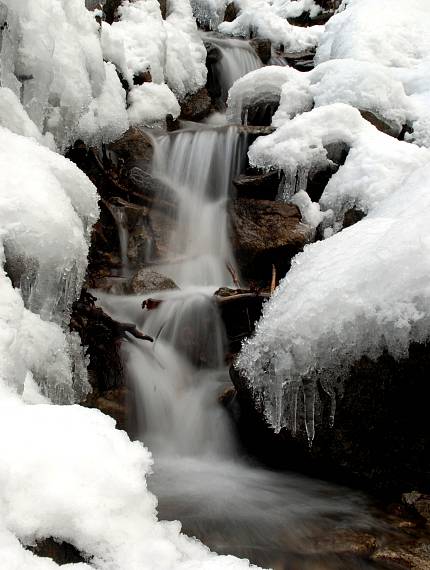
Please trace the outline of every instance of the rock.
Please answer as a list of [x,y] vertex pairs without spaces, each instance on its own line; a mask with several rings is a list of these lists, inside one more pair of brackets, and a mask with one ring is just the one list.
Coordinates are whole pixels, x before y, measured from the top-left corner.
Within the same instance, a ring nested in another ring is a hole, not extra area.
[[108,24],[112,24],[115,21],[118,7],[122,4],[122,0],[106,0],[106,1],[103,6],[103,10],[105,17],[105,19]]
[[343,228],[346,228],[351,226],[363,219],[365,217],[365,213],[363,211],[353,207],[345,212],[343,222]]
[[[428,370],[430,366],[430,346],[414,343],[410,345],[409,357],[397,361],[386,352],[374,362],[365,356],[354,364],[343,384],[343,396],[337,398],[334,426],[330,425],[331,400],[319,385],[317,390],[316,427],[315,440],[310,448],[303,426],[303,409],[299,406],[298,417],[299,427],[295,437],[284,428],[277,436],[265,422],[258,405],[254,401],[246,381],[235,369],[231,370],[232,379],[237,391],[242,411],[240,431],[248,449],[264,460],[279,467],[299,469],[316,476],[354,485],[375,492],[389,494],[399,494],[406,488],[413,488],[424,495],[430,487],[430,436],[428,428],[428,403],[430,399],[430,386],[428,382]],[[422,504],[422,513],[426,512],[428,505],[427,498]],[[289,459],[283,462],[282,457]]]
[[155,203],[149,211],[147,218],[140,224],[135,227],[129,236],[128,258],[132,264],[136,264],[144,262],[153,263],[165,258],[169,251],[171,230],[175,223],[170,212],[165,212],[160,209],[161,203]]
[[250,44],[253,48],[263,64],[267,64],[271,58],[271,40],[259,38],[255,38],[250,41]]
[[405,504],[413,508],[421,517],[425,519],[427,523],[430,523],[430,495],[417,492],[413,490],[413,492],[403,494],[402,498]]
[[151,73],[149,69],[146,70],[141,72],[134,75],[133,78],[133,85],[142,85],[146,83],[152,82],[152,77]]
[[226,7],[224,15],[224,21],[227,22],[231,22],[235,20],[238,14],[238,11],[234,3],[235,2],[230,2]]
[[137,163],[141,163],[150,164],[153,156],[153,146],[151,138],[145,133],[136,127],[132,127],[119,139],[109,145],[109,151],[114,153],[123,164],[127,169]]
[[231,354],[238,353],[240,349],[242,341],[253,333],[255,328],[255,324],[261,316],[262,308],[263,304],[270,295],[263,293],[254,292],[247,290],[234,290],[226,288],[222,288],[215,293],[216,300],[225,329],[229,345],[228,349]]
[[237,191],[237,198],[246,198],[266,200],[275,200],[277,194],[280,181],[278,172],[276,170],[275,172],[259,173],[247,175],[243,174],[234,179],[233,183]]
[[128,403],[131,399],[129,388],[122,386],[114,389],[101,392],[96,391],[88,395],[86,399],[82,404],[85,407],[98,409],[111,417],[116,421],[116,427],[121,430],[128,431],[129,425],[129,415]]
[[301,250],[310,237],[308,227],[302,224],[299,210],[296,206],[264,200],[237,199],[232,203],[230,211],[232,245],[240,269],[245,279],[257,279],[266,284],[270,282],[272,274],[272,266],[275,266],[278,279],[284,276],[289,267],[292,257]]
[[181,113],[180,118],[183,120],[200,121],[208,115],[211,109],[212,103],[207,88],[203,88],[193,94],[187,95],[181,103]]
[[160,7],[161,14],[163,19],[165,20],[167,16],[168,6],[168,0],[158,0]]
[[178,288],[173,280],[151,269],[145,268],[138,271],[131,280],[127,288],[129,293],[134,294],[143,294],[161,290],[176,289]]
[[377,549],[371,558],[376,562],[380,562],[390,564],[394,564],[396,568],[400,569],[419,570],[430,570],[430,549],[427,543],[426,545],[408,547],[406,546],[398,546],[394,545],[390,547],[384,547]]
[[391,124],[386,121],[378,116],[373,112],[366,110],[360,110],[360,113],[364,119],[365,119],[373,125],[380,131],[390,136],[397,138],[400,134],[402,132],[402,128],[394,124]]
[[31,551],[37,556],[51,558],[55,563],[59,565],[84,563],[88,561],[74,546],[66,542],[60,542],[55,539],[50,537],[45,539],[37,540],[35,544],[26,548]]
[[345,555],[361,557],[368,557],[376,550],[377,542],[375,536],[366,532],[349,529],[343,529],[331,532],[326,532],[323,534],[309,539],[306,543],[306,549],[305,554],[320,554],[318,555],[332,554],[345,556]]
[[270,126],[272,122],[272,118],[278,108],[279,104],[279,96],[277,96],[272,100],[268,100],[263,103],[258,104],[249,106],[246,110],[247,114],[247,118],[246,123],[250,126]]

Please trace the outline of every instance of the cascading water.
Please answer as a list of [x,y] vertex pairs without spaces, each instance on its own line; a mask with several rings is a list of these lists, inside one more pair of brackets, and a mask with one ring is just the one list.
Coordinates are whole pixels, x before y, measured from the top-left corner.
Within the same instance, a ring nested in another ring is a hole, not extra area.
[[[179,519],[188,533],[196,536],[217,551],[248,557],[254,562],[280,569],[304,569],[299,555],[307,536],[317,528],[338,527],[353,522],[356,527],[369,524],[361,499],[325,484],[289,474],[272,472],[252,465],[242,454],[229,416],[217,400],[224,389],[231,386],[225,361],[224,330],[213,295],[216,288],[230,283],[231,277],[227,265],[234,262],[228,237],[226,206],[233,178],[241,172],[245,161],[246,140],[238,127],[212,127],[187,124],[185,130],[154,137],[155,148],[153,174],[174,198],[176,214],[166,254],[156,269],[174,279],[182,289],[152,293],[150,297],[160,302],[151,310],[142,310],[143,296],[129,297],[97,294],[106,311],[121,322],[134,322],[138,328],[155,339],[152,344],[134,339],[124,345],[123,352],[127,378],[134,388],[140,436],[154,454],[154,472],[147,483],[158,498],[160,517],[171,520]],[[226,86],[234,79],[233,73],[223,70],[222,75]],[[317,568],[345,568],[329,562]],[[365,568],[351,561],[348,568]],[[234,40],[223,40],[230,46]],[[231,55],[238,67],[237,56]]]
[[218,52],[218,56],[210,71],[214,77],[212,81],[216,83],[221,107],[227,102],[228,91],[235,81],[248,73],[261,67],[262,63],[251,46],[248,41],[230,38],[224,38],[212,33],[204,34],[205,41],[215,47]]
[[163,270],[181,286],[198,285],[211,285],[216,287],[231,281],[227,266],[235,264],[228,237],[226,204],[230,191],[233,178],[240,173],[245,161],[246,143],[246,135],[238,131],[237,127],[201,128],[190,128],[156,138],[153,174],[161,180],[174,194],[177,206],[176,222],[171,235],[168,259]]

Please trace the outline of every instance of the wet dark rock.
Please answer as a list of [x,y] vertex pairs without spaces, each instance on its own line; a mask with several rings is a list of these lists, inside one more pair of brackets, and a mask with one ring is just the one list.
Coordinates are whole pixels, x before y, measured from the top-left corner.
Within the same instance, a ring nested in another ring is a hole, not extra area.
[[145,133],[138,128],[132,127],[119,139],[109,145],[109,151],[114,153],[118,159],[125,168],[129,168],[138,163],[150,164],[153,156],[153,146],[151,138]]
[[32,546],[28,546],[27,549],[31,551],[36,555],[40,557],[51,558],[57,565],[75,564],[88,562],[88,558],[86,558],[72,545],[66,542],[62,542],[58,541],[53,538],[40,539]]
[[413,508],[415,512],[419,514],[427,523],[430,523],[430,495],[415,491],[403,494],[402,498],[405,504]]
[[[241,405],[241,422],[240,431],[249,448],[264,460],[279,467],[295,468],[319,476],[354,485],[389,496],[400,494],[406,489],[414,489],[425,494],[430,487],[430,436],[427,423],[430,388],[428,381],[428,371],[430,364],[430,346],[413,343],[410,347],[409,357],[397,361],[386,353],[375,361],[363,357],[354,365],[344,383],[344,396],[337,399],[335,420],[332,428],[329,421],[331,402],[322,388],[318,388],[317,398],[319,402],[316,418],[317,422],[315,440],[310,448],[302,425],[295,437],[284,429],[277,436],[266,423],[254,400],[246,381],[237,370],[232,369],[231,374]],[[283,464],[281,457],[287,458]]]
[[269,296],[267,293],[263,293],[246,290],[235,290],[223,288],[214,293],[215,295],[222,320],[224,324],[229,346],[228,349],[231,354],[238,353],[241,346],[241,342],[252,334],[255,328],[255,324],[261,316],[262,308],[263,304]]
[[96,390],[89,394],[82,405],[89,408],[95,408],[108,415],[116,421],[116,428],[127,431],[130,427],[129,403],[132,399],[129,389],[125,386],[120,386],[120,387],[100,392]]
[[268,200],[275,200],[277,194],[280,181],[278,171],[265,173],[243,174],[234,179],[233,183],[236,189],[238,198],[246,198]]
[[289,267],[292,257],[301,250],[310,237],[307,227],[302,224],[299,210],[296,206],[265,200],[236,199],[232,204],[230,209],[232,246],[241,272],[245,279],[258,279],[267,284],[271,279],[274,265],[278,279],[284,276]]
[[158,0],[160,7],[161,14],[163,19],[165,20],[167,16],[168,10],[168,0]]
[[120,323],[114,320],[95,304],[96,298],[83,289],[79,300],[74,303],[70,323],[70,330],[80,335],[82,345],[86,348],[87,355],[89,359],[88,372],[90,383],[96,393],[102,393],[123,386],[124,382],[124,376],[120,350],[121,343],[128,338],[133,337],[143,340],[149,339],[131,323]]
[[320,554],[318,555],[330,554],[356,556],[364,558],[368,557],[375,551],[377,544],[377,540],[375,536],[367,532],[359,531],[351,529],[340,529],[340,530],[329,532],[310,538],[306,545],[306,554]]
[[290,67],[293,67],[299,71],[308,71],[314,68],[314,64],[315,50],[310,49],[299,52],[291,53],[282,53],[283,57]]
[[168,277],[151,269],[145,268],[139,270],[132,278],[127,288],[128,292],[132,294],[143,294],[158,291],[178,288],[174,281]]
[[230,2],[226,7],[224,15],[224,21],[227,22],[231,22],[235,20],[238,14],[238,10],[235,5],[234,2]]
[[371,557],[373,561],[388,564],[390,568],[402,570],[402,569],[415,570],[430,570],[430,551],[428,543],[427,544],[407,546],[399,545],[392,545],[379,548]]
[[397,126],[398,125],[391,124],[377,115],[376,113],[366,110],[360,110],[361,116],[373,125],[380,131],[390,136],[397,138],[400,134],[402,129]]
[[116,20],[118,7],[122,4],[122,0],[106,0],[106,1],[103,7],[104,16],[107,23],[111,24]]
[[358,209],[354,207],[350,209],[345,212],[343,222],[343,228],[346,228],[351,226],[363,219],[365,217],[365,213],[361,210]]
[[268,100],[264,103],[260,103],[257,105],[252,105],[247,108],[244,112],[244,116],[242,118],[242,122],[245,122],[245,112],[246,114],[246,121],[247,125],[254,126],[270,126],[272,122],[272,118],[279,106],[279,95],[273,100]]
[[259,38],[255,38],[250,41],[250,44],[253,48],[263,64],[267,64],[271,58],[271,40]]
[[152,76],[150,70],[147,69],[147,70],[139,72],[133,76],[133,85],[142,85],[146,83],[152,82]]
[[203,88],[193,94],[187,95],[181,103],[181,113],[180,117],[182,120],[199,121],[206,117],[210,112],[212,104],[207,88]]

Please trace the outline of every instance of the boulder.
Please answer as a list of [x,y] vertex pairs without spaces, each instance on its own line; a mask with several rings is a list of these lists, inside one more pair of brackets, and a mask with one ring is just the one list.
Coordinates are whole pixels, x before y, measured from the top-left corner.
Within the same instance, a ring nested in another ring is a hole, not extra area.
[[362,117],[376,127],[380,131],[387,135],[392,136],[396,138],[401,134],[402,128],[395,124],[389,122],[383,119],[374,112],[367,110],[360,110]]
[[181,112],[180,119],[194,121],[199,121],[206,117],[210,112],[212,103],[207,88],[203,88],[193,94],[187,95],[181,103]]
[[253,48],[263,64],[267,64],[271,58],[271,41],[267,39],[259,38],[255,38],[250,41],[250,44]]
[[151,138],[145,133],[136,127],[132,127],[119,139],[109,145],[109,151],[114,153],[122,163],[127,168],[137,163],[141,163],[150,164],[153,156],[153,146]]
[[231,22],[235,20],[238,14],[238,10],[235,5],[234,2],[230,2],[226,7],[224,15],[224,21],[227,22]]
[[[342,395],[337,397],[334,425],[330,424],[331,400],[320,385],[317,390],[316,427],[315,438],[310,448],[303,425],[303,407],[299,398],[298,429],[295,437],[284,428],[278,435],[266,424],[259,403],[255,402],[246,380],[233,368],[231,374],[241,408],[241,424],[239,428],[246,446],[263,460],[279,467],[302,470],[318,476],[357,486],[389,495],[397,495],[408,489],[416,489],[424,497],[430,486],[430,434],[428,428],[428,403],[430,399],[430,386],[428,382],[428,371],[430,364],[430,345],[413,343],[410,347],[409,357],[397,361],[386,352],[375,361],[363,357],[353,366],[343,384]],[[424,516],[429,506],[425,497],[419,506]]]
[[264,172],[249,174],[243,174],[234,179],[233,183],[236,189],[238,198],[247,198],[261,200],[275,200],[277,194],[280,181],[278,171],[270,172]]
[[257,280],[265,284],[270,283],[274,265],[278,279],[284,276],[290,265],[292,257],[302,249],[310,237],[309,228],[301,223],[301,216],[297,206],[265,200],[238,199],[233,201],[230,210],[232,246],[241,272],[244,278],[250,280]]
[[145,268],[139,270],[132,278],[127,288],[129,293],[134,294],[143,294],[162,290],[177,289],[177,286],[172,279],[149,268]]
[[50,558],[58,565],[75,564],[84,563],[88,561],[72,544],[66,542],[58,541],[54,538],[51,537],[37,540],[33,546],[25,547],[39,557]]

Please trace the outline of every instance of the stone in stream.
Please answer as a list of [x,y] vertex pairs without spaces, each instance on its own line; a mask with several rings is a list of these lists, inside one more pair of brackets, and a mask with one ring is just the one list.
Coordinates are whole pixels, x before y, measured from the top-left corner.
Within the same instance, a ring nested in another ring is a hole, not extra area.
[[277,171],[270,171],[268,172],[260,172],[249,174],[242,174],[233,180],[233,183],[236,189],[238,198],[246,198],[266,200],[275,200],[277,195],[280,182],[280,178]]
[[297,206],[265,200],[237,199],[231,205],[230,209],[232,246],[241,273],[245,279],[258,281],[267,284],[271,281],[273,266],[276,270],[276,275],[278,279],[284,276],[290,265],[292,257],[301,250],[310,238],[309,227],[301,223],[301,216]]
[[186,96],[184,100],[181,103],[181,111],[180,120],[199,121],[206,117],[210,113],[212,104],[207,88],[201,88],[196,93]]
[[174,281],[168,277],[149,268],[143,268],[136,273],[131,280],[127,288],[127,292],[133,294],[141,294],[150,293],[156,291],[174,289],[178,288]]
[[250,44],[253,48],[262,62],[263,64],[267,64],[271,58],[271,42],[269,39],[259,38],[255,38],[250,40]]

